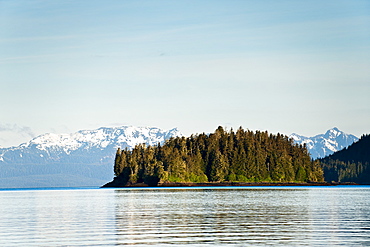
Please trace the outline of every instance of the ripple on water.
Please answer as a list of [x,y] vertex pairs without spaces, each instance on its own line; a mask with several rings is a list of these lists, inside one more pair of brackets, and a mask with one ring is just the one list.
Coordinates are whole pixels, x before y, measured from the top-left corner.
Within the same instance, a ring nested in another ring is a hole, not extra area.
[[370,187],[342,187],[334,188],[312,187],[290,188],[219,188],[207,189],[202,188],[180,189],[116,189],[54,190],[0,191],[0,246],[96,246],[129,245],[143,246],[184,245],[200,246],[209,245],[220,245],[243,246],[247,245],[260,246],[357,246],[370,245]]

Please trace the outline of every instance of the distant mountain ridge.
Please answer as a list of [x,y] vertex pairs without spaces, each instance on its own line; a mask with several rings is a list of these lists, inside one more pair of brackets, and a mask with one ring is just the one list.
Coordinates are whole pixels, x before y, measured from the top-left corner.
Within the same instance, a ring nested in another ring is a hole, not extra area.
[[347,147],[353,143],[359,140],[355,135],[347,134],[335,127],[328,130],[325,134],[321,134],[311,137],[307,137],[299,135],[295,133],[291,134],[289,137],[293,139],[295,143],[302,144],[306,144],[307,148],[313,159],[325,157],[335,152]]
[[[148,145],[153,145],[164,142],[171,137],[183,136],[181,132],[176,128],[166,131],[158,128],[146,127],[123,126],[111,128],[104,127],[93,130],[83,130],[69,134],[44,134],[18,146],[6,148],[0,146],[0,188],[29,187],[64,187],[87,186],[100,186],[113,178],[113,168],[115,155],[118,147],[131,149],[138,144],[144,143]],[[324,157],[348,146],[359,139],[355,136],[346,134],[336,128],[332,128],[324,134],[311,137],[306,137],[296,134],[289,135],[298,144],[306,144],[312,158]]]
[[[72,186],[99,186],[113,178],[113,168],[115,154],[118,147],[132,149],[135,145],[143,143],[149,145],[153,145],[164,142],[171,137],[182,136],[182,133],[176,128],[166,131],[158,128],[148,127],[142,127],[125,126],[109,128],[104,127],[93,130],[83,130],[70,134],[43,134],[27,142],[15,147],[5,148],[0,148],[0,188],[9,187],[39,187],[45,184],[45,186],[65,187]],[[9,184],[12,180],[8,178],[14,178],[15,184]],[[28,179],[29,175],[38,179]],[[53,177],[56,179],[49,179]]]

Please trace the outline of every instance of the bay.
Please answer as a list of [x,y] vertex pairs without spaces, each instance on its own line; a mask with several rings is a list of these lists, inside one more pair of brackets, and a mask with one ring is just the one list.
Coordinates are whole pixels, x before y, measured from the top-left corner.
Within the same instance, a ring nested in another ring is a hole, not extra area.
[[107,246],[124,245],[147,246],[177,246],[181,245],[198,246],[370,246],[370,186],[351,186],[317,187],[202,187],[180,188],[151,188],[93,189],[82,188],[78,189],[41,189],[19,190],[0,190],[0,246]]

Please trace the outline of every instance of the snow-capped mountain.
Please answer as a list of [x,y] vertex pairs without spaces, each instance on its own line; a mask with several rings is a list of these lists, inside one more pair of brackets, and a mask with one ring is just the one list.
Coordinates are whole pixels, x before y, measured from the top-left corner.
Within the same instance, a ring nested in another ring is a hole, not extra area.
[[148,145],[154,145],[158,143],[163,143],[171,137],[182,136],[182,133],[176,128],[166,131],[158,128],[123,126],[125,127],[105,128],[101,128],[93,130],[84,130],[69,134],[43,134],[31,140],[16,147],[4,148],[0,149],[0,187],[23,187],[78,186],[98,186],[112,179],[114,159],[118,147],[131,149],[138,144],[144,143]]
[[293,133],[289,137],[293,139],[295,143],[302,144],[306,144],[307,148],[313,159],[320,158],[327,156],[335,152],[347,147],[358,140],[356,136],[342,132],[338,128],[334,127],[334,128],[330,129],[324,134],[320,134],[313,137],[307,137],[303,136]]

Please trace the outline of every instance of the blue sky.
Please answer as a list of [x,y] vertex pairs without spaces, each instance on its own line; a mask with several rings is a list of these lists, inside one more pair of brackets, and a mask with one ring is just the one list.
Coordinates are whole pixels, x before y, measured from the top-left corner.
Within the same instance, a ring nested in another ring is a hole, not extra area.
[[38,1],[0,0],[0,146],[17,145],[33,137],[47,132],[70,133],[78,130],[121,125],[153,126],[165,129],[177,127],[186,135],[213,131],[219,125],[236,128],[240,126],[254,130],[258,129],[287,134],[294,132],[308,136],[319,134],[334,126],[346,132],[359,136],[370,131],[370,1],[190,1]]

